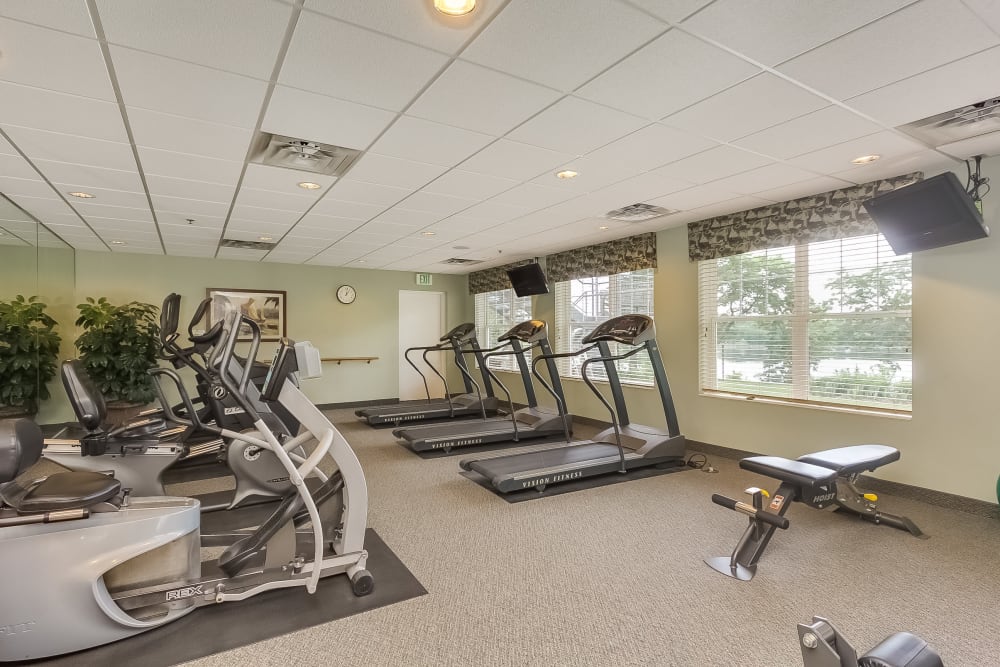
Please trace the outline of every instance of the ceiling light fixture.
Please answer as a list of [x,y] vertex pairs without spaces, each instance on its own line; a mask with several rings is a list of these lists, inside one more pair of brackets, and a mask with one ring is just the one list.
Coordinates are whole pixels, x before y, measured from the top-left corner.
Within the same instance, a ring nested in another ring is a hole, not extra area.
[[607,226],[601,226],[600,225],[599,230],[604,231],[608,230],[610,228]]
[[424,231],[420,233],[424,236],[432,236],[436,235],[436,232],[430,231]]
[[122,246],[127,245],[125,241],[117,240],[112,240],[114,241],[110,241],[111,245],[115,245]]
[[867,155],[856,158],[850,161],[854,164],[862,165],[871,163],[877,161],[882,156],[875,154]]
[[95,198],[97,196],[86,192],[68,192],[69,195],[75,197],[85,199]]
[[320,189],[321,185],[317,183],[311,182],[301,182],[297,184],[301,188],[309,190],[313,190]]
[[259,242],[260,241],[265,241],[265,242],[274,240],[273,239],[273,237],[268,235],[262,235],[258,237]]
[[453,16],[461,16],[472,12],[476,6],[476,0],[434,0],[434,6],[437,11],[446,15]]
[[578,172],[571,170],[564,170],[556,173],[557,178],[566,180],[574,178],[578,176]]

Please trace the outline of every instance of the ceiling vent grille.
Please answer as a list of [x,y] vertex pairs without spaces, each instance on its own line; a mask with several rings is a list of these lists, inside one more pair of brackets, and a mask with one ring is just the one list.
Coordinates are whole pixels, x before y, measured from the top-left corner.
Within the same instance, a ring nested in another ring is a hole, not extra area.
[[610,211],[606,214],[606,218],[610,219],[633,223],[640,222],[659,217],[677,213],[678,211],[665,208],[644,203],[636,203],[622,208]]
[[465,258],[459,258],[450,258],[442,261],[443,264],[462,265],[466,265],[477,264],[482,263],[482,260],[478,260]]
[[361,151],[308,140],[260,132],[255,139],[251,154],[250,161],[254,163],[340,177],[347,171],[360,155]]
[[937,147],[993,132],[1000,131],[1000,96],[939,114],[898,127],[911,136],[928,144]]
[[276,243],[272,242],[248,241],[233,239],[223,239],[220,244],[221,247],[255,250],[271,250],[275,247]]

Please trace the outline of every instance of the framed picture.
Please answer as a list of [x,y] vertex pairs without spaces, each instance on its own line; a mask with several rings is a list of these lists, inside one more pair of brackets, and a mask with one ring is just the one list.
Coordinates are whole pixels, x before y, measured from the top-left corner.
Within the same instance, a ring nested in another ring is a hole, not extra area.
[[[227,313],[237,309],[244,315],[258,323],[261,330],[261,340],[265,342],[276,341],[286,336],[286,291],[277,291],[218,288],[209,288],[206,295],[212,300],[209,326],[224,318]],[[244,324],[241,328],[239,341],[250,340],[250,328]]]

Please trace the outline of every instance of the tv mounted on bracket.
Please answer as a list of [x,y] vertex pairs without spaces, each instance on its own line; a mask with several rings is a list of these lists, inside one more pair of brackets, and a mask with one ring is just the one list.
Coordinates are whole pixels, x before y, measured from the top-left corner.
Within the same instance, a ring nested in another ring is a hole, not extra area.
[[904,254],[987,237],[989,230],[970,196],[963,187],[954,173],[948,172],[870,199],[862,203],[896,254]]
[[546,278],[543,271],[538,263],[532,263],[506,270],[516,295],[520,297],[543,294],[548,294],[548,288]]

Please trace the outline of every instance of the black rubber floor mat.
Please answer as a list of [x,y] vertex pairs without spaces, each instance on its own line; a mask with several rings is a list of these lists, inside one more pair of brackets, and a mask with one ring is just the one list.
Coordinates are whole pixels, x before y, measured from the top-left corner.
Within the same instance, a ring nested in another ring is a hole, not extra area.
[[372,529],[367,529],[364,546],[369,552],[367,567],[375,579],[375,592],[365,597],[353,596],[347,575],[332,576],[321,581],[315,595],[310,595],[302,588],[269,591],[243,601],[203,607],[168,625],[110,644],[52,659],[35,661],[28,664],[65,667],[141,665],[145,667],[166,667],[257,642],[423,595],[427,592],[406,567]]

